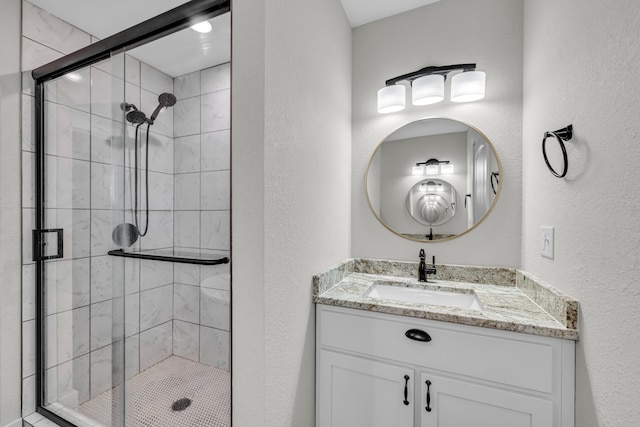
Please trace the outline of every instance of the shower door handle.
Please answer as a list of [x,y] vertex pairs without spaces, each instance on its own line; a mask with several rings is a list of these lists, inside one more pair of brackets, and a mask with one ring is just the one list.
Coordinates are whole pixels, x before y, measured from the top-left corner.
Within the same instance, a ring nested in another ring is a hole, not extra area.
[[[33,261],[56,259],[63,258],[64,249],[63,244],[63,228],[58,228],[56,229],[52,229],[32,230],[32,257]],[[56,253],[52,255],[46,255],[47,243],[45,236],[50,233],[55,233],[57,242],[56,245]]]

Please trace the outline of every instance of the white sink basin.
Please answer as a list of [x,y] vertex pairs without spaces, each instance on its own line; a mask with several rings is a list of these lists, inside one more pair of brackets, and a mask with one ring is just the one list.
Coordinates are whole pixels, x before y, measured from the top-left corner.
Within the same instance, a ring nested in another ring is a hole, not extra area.
[[452,292],[411,287],[398,286],[378,283],[374,283],[366,294],[367,297],[371,298],[392,300],[402,302],[416,303],[468,309],[482,311],[482,305],[474,293],[468,293]]

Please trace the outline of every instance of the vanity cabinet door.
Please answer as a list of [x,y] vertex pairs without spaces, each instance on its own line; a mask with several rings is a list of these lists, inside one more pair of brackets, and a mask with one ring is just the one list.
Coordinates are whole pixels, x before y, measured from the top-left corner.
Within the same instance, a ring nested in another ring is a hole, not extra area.
[[413,427],[414,413],[414,371],[408,368],[322,349],[320,353],[319,371],[317,376],[319,400],[318,427]]
[[423,371],[420,376],[421,401],[416,403],[420,408],[420,427],[549,427],[554,425],[553,414],[553,402],[549,400],[459,379],[455,379],[435,374],[431,372]]

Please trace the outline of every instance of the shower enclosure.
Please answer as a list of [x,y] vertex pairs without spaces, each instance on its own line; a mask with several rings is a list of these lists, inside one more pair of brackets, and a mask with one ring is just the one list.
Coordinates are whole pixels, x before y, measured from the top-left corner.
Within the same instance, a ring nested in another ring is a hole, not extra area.
[[215,27],[229,28],[230,1],[194,0],[33,70],[35,143],[32,158],[34,173],[33,208],[25,209],[25,221],[34,224],[29,240],[36,286],[36,334],[35,351],[36,411],[63,426],[230,426],[230,122],[230,59],[212,58],[205,67],[184,72],[152,65],[155,57],[169,54],[165,44],[172,37],[178,44],[195,23],[207,20]]

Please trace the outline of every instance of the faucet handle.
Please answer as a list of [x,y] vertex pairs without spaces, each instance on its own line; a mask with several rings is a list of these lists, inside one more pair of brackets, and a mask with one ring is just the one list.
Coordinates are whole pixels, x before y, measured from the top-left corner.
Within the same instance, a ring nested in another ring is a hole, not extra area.
[[432,256],[432,264],[428,265],[426,268],[426,274],[435,274],[437,273],[435,263],[435,256],[436,255]]

